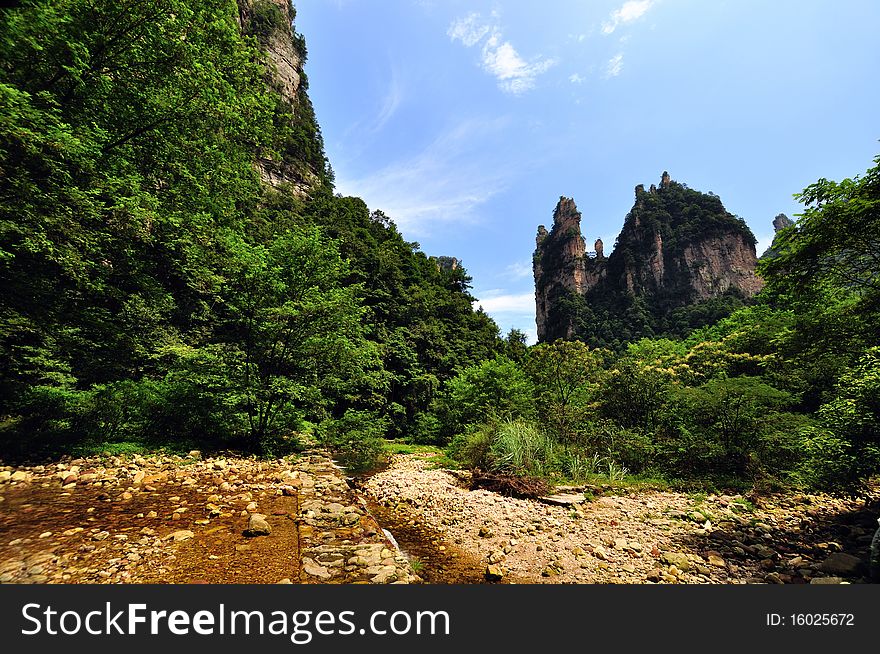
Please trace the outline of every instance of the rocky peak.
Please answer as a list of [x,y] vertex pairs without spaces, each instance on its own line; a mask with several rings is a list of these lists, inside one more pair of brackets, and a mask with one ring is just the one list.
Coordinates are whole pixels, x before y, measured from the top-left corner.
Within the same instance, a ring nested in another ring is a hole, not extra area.
[[774,218],[773,223],[774,232],[777,233],[783,229],[794,225],[794,221],[788,218],[784,213],[780,213]]
[[779,213],[773,220],[772,223],[774,230],[774,238],[771,244],[761,256],[760,259],[771,259],[778,256],[777,243],[777,235],[785,228],[793,226],[795,223],[783,213]]
[[[596,344],[625,340],[660,332],[673,310],[722,297],[731,297],[730,306],[753,296],[763,286],[756,274],[755,238],[743,221],[726,210],[716,195],[699,193],[673,181],[667,171],[663,172],[659,189],[653,184],[649,193],[641,183],[635,187],[635,203],[627,215],[613,251],[606,257],[602,240],[595,241],[595,256],[587,255],[581,230],[581,215],[572,198],[561,197],[553,213],[554,223],[551,232],[539,227],[534,258],[538,335],[541,341],[579,337]],[[583,323],[588,315],[608,325],[621,325],[598,340],[590,324]]]
[[456,257],[442,256],[432,257],[434,259],[438,269],[447,272],[453,272],[461,267],[461,263]]
[[573,199],[561,196],[553,214],[554,222],[554,230],[565,230],[569,228],[573,228],[580,229],[581,215]]

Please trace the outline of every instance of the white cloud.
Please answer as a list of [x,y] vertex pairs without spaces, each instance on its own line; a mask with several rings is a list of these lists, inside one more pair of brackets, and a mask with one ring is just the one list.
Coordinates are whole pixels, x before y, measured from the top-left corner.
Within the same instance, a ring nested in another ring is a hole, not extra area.
[[474,310],[482,307],[485,312],[490,315],[500,328],[502,335],[506,334],[512,327],[527,333],[527,344],[534,344],[537,340],[535,317],[536,310],[534,293],[512,293],[499,289],[475,293],[484,299],[473,302]]
[[605,68],[605,78],[617,77],[621,72],[623,68],[623,53],[619,53],[608,61]]
[[[485,22],[478,13],[472,12],[464,18],[453,21],[447,32],[452,41],[460,40],[466,47],[472,47],[483,41],[481,56],[482,68],[497,78],[499,88],[508,93],[518,95],[534,88],[537,78],[557,63],[556,59],[537,57],[530,63],[525,61],[509,41],[504,41],[501,29],[495,22]],[[493,12],[492,18],[497,19],[497,14]]]
[[490,314],[499,313],[530,313],[534,314],[535,308],[535,297],[534,293],[524,293],[522,294],[503,294],[481,300],[477,300],[473,303],[475,308],[482,306],[485,311]]
[[608,35],[613,33],[619,25],[634,21],[644,15],[654,4],[654,0],[628,0],[618,9],[611,13],[610,20],[602,23],[602,33]]
[[569,77],[569,81],[574,84],[582,84],[585,80],[584,76],[583,78],[579,73],[574,73]]
[[506,188],[517,172],[513,161],[491,160],[474,156],[474,151],[484,146],[480,139],[490,137],[507,126],[507,122],[502,119],[493,121],[469,121],[447,131],[421,151],[383,167],[379,168],[360,178],[346,178],[344,172],[337,170],[337,190],[341,193],[362,197],[370,208],[383,210],[409,236],[425,236],[438,226],[476,221],[476,209]]

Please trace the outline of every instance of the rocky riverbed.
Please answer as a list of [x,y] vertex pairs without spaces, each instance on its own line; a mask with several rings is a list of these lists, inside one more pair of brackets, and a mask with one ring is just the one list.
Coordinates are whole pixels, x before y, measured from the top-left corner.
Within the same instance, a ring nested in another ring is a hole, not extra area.
[[866,582],[869,546],[877,518],[864,501],[820,495],[792,494],[747,498],[737,495],[703,495],[668,492],[638,492],[621,496],[607,495],[566,507],[501,496],[484,490],[469,491],[456,474],[434,468],[429,457],[396,455],[390,467],[367,480],[363,488],[379,504],[441,535],[451,546],[480,561],[487,578],[526,583],[758,583],[788,584]]
[[196,450],[188,456],[91,457],[29,467],[0,467],[0,583],[406,583],[418,580],[405,557],[393,547],[360,498],[347,485],[343,473],[321,452],[272,461],[227,457],[204,458]]

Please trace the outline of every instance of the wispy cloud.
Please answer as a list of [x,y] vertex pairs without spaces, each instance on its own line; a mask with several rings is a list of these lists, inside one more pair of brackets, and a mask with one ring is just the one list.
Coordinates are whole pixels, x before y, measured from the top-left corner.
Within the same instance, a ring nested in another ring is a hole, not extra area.
[[450,25],[447,34],[452,41],[459,40],[467,47],[472,47],[478,43],[494,29],[488,24],[482,21],[479,13],[473,12],[464,17],[456,20]]
[[514,280],[518,280],[530,277],[533,275],[533,268],[530,262],[522,261],[511,264],[506,267],[502,276],[507,279]]
[[611,34],[622,24],[628,23],[638,19],[646,13],[654,4],[654,0],[628,0],[619,8],[611,13],[609,21],[603,22],[602,27],[602,32],[607,35]]
[[498,80],[498,85],[504,92],[519,95],[535,87],[537,78],[557,63],[556,59],[536,57],[530,63],[523,59],[511,43],[503,39],[503,33],[497,22],[498,16],[497,12],[492,12],[490,21],[486,21],[476,11],[454,21],[446,32],[452,41],[460,41],[466,47],[472,47],[482,42],[481,55],[481,66]]
[[496,135],[508,125],[505,119],[491,121],[469,121],[447,131],[421,151],[408,157],[404,157],[363,177],[347,178],[338,172],[336,185],[339,192],[362,197],[372,209],[382,209],[407,235],[422,236],[430,234],[435,227],[452,223],[465,223],[477,220],[477,209],[508,186],[517,173],[516,164],[509,160],[478,157],[474,154],[484,146],[482,139]]
[[403,90],[396,69],[392,67],[391,79],[378,114],[368,130],[373,133],[380,131],[396,112],[402,102],[403,96]]
[[618,76],[621,72],[623,68],[623,53],[619,53],[610,59],[605,66],[605,79]]
[[583,78],[579,73],[575,73],[569,76],[569,81],[574,84],[582,84],[585,80],[584,76]]

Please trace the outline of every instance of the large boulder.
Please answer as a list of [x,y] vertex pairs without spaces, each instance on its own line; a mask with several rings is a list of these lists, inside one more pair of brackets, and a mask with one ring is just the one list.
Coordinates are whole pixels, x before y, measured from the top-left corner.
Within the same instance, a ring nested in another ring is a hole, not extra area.
[[831,575],[848,576],[860,576],[863,566],[863,562],[860,558],[853,555],[841,552],[835,552],[828,556],[818,567],[821,571]]
[[257,513],[254,513],[250,515],[247,529],[245,530],[244,535],[251,537],[265,535],[269,535],[271,532],[271,528],[266,519],[265,515]]

